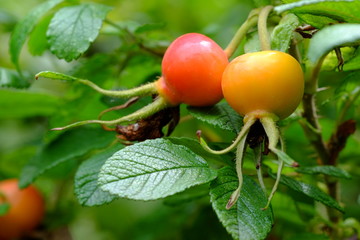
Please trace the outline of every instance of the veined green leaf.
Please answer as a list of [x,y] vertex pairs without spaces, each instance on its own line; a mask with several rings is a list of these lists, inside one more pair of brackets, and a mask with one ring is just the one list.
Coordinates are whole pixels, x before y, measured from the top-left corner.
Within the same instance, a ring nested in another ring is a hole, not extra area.
[[[305,0],[303,1],[298,1],[291,3],[275,7],[275,11],[279,13],[288,10],[293,13],[297,15],[302,21],[310,25],[320,29],[327,25],[331,24],[344,23],[360,23],[360,18],[359,14],[360,10],[360,5],[358,0]],[[283,2],[289,2],[287,0]]]
[[90,128],[85,127],[79,128],[65,132],[52,142],[43,147],[28,163],[23,169],[20,178],[20,184],[22,188],[30,184],[39,176],[45,172],[67,161],[74,160],[94,149],[100,149],[106,147],[114,138],[113,133],[105,131],[100,128]]
[[290,40],[292,39],[294,33],[294,29],[299,25],[299,21],[297,17],[295,15],[291,14],[287,14],[274,29],[271,35],[271,49],[280,51],[285,52],[288,50],[290,44]]
[[218,174],[218,178],[211,183],[211,188],[210,192],[212,205],[218,217],[224,226],[234,239],[239,240],[252,240],[265,239],[267,235],[271,230],[273,222],[273,218],[271,208],[264,210],[261,209],[267,204],[267,198],[259,185],[254,182],[251,178],[245,175],[240,197],[235,205],[229,210],[226,209],[226,205],[229,200],[232,193],[238,186],[238,179],[234,168],[226,167],[220,170]]
[[242,117],[237,113],[225,102],[221,102],[213,106],[201,108],[192,107],[188,107],[189,113],[197,119],[199,120],[220,128],[224,130],[235,132],[239,132],[241,128],[242,124]]
[[168,137],[170,138],[166,138],[174,144],[184,146],[188,148],[193,152],[198,155],[202,157],[211,165],[211,161],[212,162],[220,163],[231,166],[234,165],[233,157],[234,159],[233,153],[220,155],[213,154],[208,152],[201,146],[199,141],[197,139],[181,137],[180,138],[172,137]]
[[209,167],[205,160],[184,146],[172,144],[169,140],[163,139],[156,139],[142,142],[125,148],[119,151],[107,160],[103,166],[99,175],[99,183],[102,189],[120,197],[138,200],[152,200],[166,197],[182,191],[190,187],[208,182],[212,180],[216,177],[217,172]]
[[327,27],[316,33],[312,39],[311,39],[307,54],[309,59],[312,63],[316,63],[319,59],[325,55],[330,51],[335,48],[343,45],[355,43],[360,41],[360,24],[337,24],[339,25],[334,25]]
[[101,190],[98,184],[98,176],[101,168],[107,159],[111,157],[114,153],[120,150],[124,146],[120,145],[111,148],[97,154],[88,159],[82,163],[79,167],[75,176],[75,181],[74,185],[75,189],[75,193],[80,203],[85,206],[91,206],[102,205],[110,202],[114,200],[117,196],[112,195],[105,191]]
[[22,47],[24,44],[27,37],[31,32],[39,19],[40,19],[51,9],[63,1],[64,0],[49,0],[39,5],[34,9],[19,22],[16,26],[11,35],[10,40],[10,49],[11,59],[14,64],[19,68],[19,57]]
[[349,173],[342,169],[338,168],[334,166],[315,166],[313,167],[304,167],[296,168],[296,171],[300,173],[309,174],[323,174],[331,176],[340,178],[351,179],[351,175]]
[[[300,193],[304,194],[309,197],[326,205],[330,207],[334,208],[340,211],[340,212],[344,212],[344,209],[331,197],[322,191],[318,188],[312,185],[302,182],[296,180],[287,176],[283,175],[282,174],[280,181],[280,183]],[[271,177],[276,178],[276,175],[270,172]]]
[[91,42],[93,42],[97,37],[103,21],[108,13],[111,9],[111,7],[105,5],[93,3],[85,3],[80,5],[65,7],[61,9],[55,14],[50,23],[47,33],[48,41],[50,45],[50,50],[59,58],[68,61],[76,59],[89,48]]

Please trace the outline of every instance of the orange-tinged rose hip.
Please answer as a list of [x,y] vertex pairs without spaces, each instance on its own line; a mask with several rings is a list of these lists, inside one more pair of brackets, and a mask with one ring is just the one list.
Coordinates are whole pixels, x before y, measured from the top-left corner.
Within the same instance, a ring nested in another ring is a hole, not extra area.
[[304,91],[304,78],[302,68],[295,58],[286,53],[275,51],[263,51],[259,52],[249,53],[240,56],[231,61],[226,68],[223,74],[222,83],[222,88],[224,97],[233,109],[243,116],[260,114],[259,118],[264,114],[274,114],[280,119],[284,119],[294,112],[301,101]]

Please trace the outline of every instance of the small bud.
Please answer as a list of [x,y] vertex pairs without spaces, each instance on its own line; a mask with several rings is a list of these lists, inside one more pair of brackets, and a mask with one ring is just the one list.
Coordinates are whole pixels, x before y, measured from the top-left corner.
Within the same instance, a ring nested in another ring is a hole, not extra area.
[[202,131],[200,130],[198,130],[197,129],[196,134],[199,140],[201,139]]

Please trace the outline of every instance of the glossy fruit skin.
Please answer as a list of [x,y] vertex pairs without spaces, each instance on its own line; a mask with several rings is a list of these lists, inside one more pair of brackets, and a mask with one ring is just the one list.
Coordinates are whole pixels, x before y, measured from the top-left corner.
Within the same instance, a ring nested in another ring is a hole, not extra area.
[[[189,33],[179,37],[173,41],[165,52],[162,62],[162,83],[158,85],[158,90],[161,95],[169,100],[172,105],[183,103],[193,106],[209,106],[215,104],[223,98],[221,87],[221,80],[223,72],[228,63],[228,59],[222,48],[211,39],[201,34],[195,33]],[[172,92],[171,96],[166,92]]]
[[259,52],[249,53],[240,56],[232,60],[227,67],[224,72],[222,80],[222,86],[224,97],[232,108],[243,116],[251,114],[256,115],[260,118],[263,114],[274,114],[280,119],[284,119],[294,112],[301,101],[304,91],[304,77],[302,69],[297,60],[287,53],[276,51],[263,51]]
[[43,218],[44,214],[44,201],[42,196],[38,190],[34,187],[30,186],[24,189],[19,189],[17,179],[8,179],[0,182],[0,204],[5,202],[10,205],[10,209],[4,216],[0,216],[0,240],[7,240],[14,239],[18,238],[37,227]]

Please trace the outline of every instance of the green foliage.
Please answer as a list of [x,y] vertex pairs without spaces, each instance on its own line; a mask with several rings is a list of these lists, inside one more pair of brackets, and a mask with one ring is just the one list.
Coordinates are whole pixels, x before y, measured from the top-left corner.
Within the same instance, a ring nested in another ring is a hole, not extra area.
[[360,48],[357,48],[357,49],[354,54],[352,58],[346,62],[345,66],[344,67],[344,71],[346,71],[359,70],[360,68]]
[[105,148],[113,139],[113,134],[101,131],[101,129],[83,128],[73,130],[63,133],[58,138],[42,147],[34,157],[27,164],[22,171],[20,178],[20,186],[25,187],[32,183],[36,178],[48,170],[57,166],[67,161],[76,161],[76,159],[90,152],[91,150]]
[[281,19],[280,23],[276,26],[272,32],[271,39],[271,48],[274,50],[285,52],[289,49],[290,42],[293,37],[293,32],[298,25],[299,25],[299,21],[297,17],[295,15],[291,14],[287,14],[284,18]]
[[[0,89],[0,103],[1,109],[0,114],[0,118],[19,118],[39,116],[48,116],[54,113],[57,109],[59,105],[59,98],[49,94],[33,92],[24,90],[6,89]],[[8,100],[11,99],[11,101]]]
[[357,43],[360,39],[360,24],[342,24],[340,25],[335,25],[327,27],[318,32],[312,39],[309,46],[308,53],[309,60],[313,63],[316,63],[321,57],[325,55],[331,50],[337,47],[344,46],[351,44]]
[[[257,0],[228,1],[220,4],[204,0],[194,1],[180,1],[175,4],[162,0],[137,2],[130,0],[83,1],[36,0],[20,3],[21,9],[6,1],[0,2],[0,51],[6,54],[0,55],[0,179],[19,177],[22,187],[35,183],[40,186],[45,194],[48,214],[45,223],[37,230],[46,236],[54,233],[53,228],[62,227],[77,238],[102,239],[250,239],[352,239],[359,235],[358,183],[360,179],[358,160],[360,156],[358,125],[360,121],[360,5],[358,0],[335,0],[283,1]],[[252,149],[259,142],[264,143],[258,155],[247,149],[242,170],[244,181],[239,200],[230,210],[225,209],[230,197],[238,186],[239,166],[235,163],[236,155],[232,149],[221,155],[205,150],[196,137],[196,131],[200,130],[212,149],[220,150],[230,145],[234,135],[241,131],[244,119],[224,101],[208,107],[180,106],[180,120],[171,136],[143,141],[126,141],[128,136],[137,136],[147,123],[148,129],[166,132],[176,120],[168,111],[151,120],[145,119],[122,126],[96,126],[76,128],[68,131],[50,131],[50,129],[89,119],[115,119],[130,114],[152,101],[152,97],[142,98],[131,106],[126,106],[129,99],[100,95],[106,91],[94,91],[94,85],[107,90],[129,89],[158,79],[161,75],[161,59],[169,43],[178,36],[188,32],[198,32],[210,36],[225,49],[252,8],[251,27],[245,25],[246,31],[236,45],[237,51],[231,55],[230,60],[240,53],[260,51],[262,47],[256,21],[260,10],[267,5],[275,5],[269,16],[266,27],[272,49],[289,53],[301,62],[305,75],[305,94],[301,105],[293,115],[277,123],[285,138],[286,151],[274,149],[267,155],[267,138],[262,128],[252,128],[245,144]],[[277,168],[278,158],[286,163],[280,179],[281,185],[267,210],[261,209],[267,205],[269,194],[268,187],[273,185],[275,176],[271,171]],[[0,192],[0,216],[8,212],[9,205],[2,203]],[[173,118],[169,126],[165,118]],[[162,119],[165,123],[157,127]]]
[[101,170],[99,176],[99,182],[102,189],[120,197],[124,197],[137,200],[152,200],[166,197],[175,193],[180,192],[190,187],[208,182],[216,177],[216,171],[210,168],[202,157],[200,157],[184,146],[172,144],[169,140],[159,139],[155,140],[150,140],[130,146],[119,151],[106,161]]
[[[307,196],[328,206],[336,209],[344,213],[344,209],[333,199],[328,195],[315,186],[302,182],[296,180],[287,176],[282,176],[280,180],[281,183],[294,190]],[[272,177],[275,178],[275,175],[271,174]]]
[[20,75],[18,72],[10,69],[4,68],[0,68],[0,87],[22,88],[25,88],[29,86],[30,84],[26,79],[21,76]]
[[300,173],[309,174],[325,174],[331,176],[340,178],[351,179],[351,175],[349,173],[342,169],[332,166],[316,166],[312,167],[306,167],[296,168],[296,171]]
[[95,40],[98,34],[104,19],[111,8],[107,6],[92,3],[66,7],[58,11],[51,20],[47,32],[47,36],[49,40],[50,50],[60,59],[65,59],[66,61],[70,61],[76,59],[89,48],[91,42]]
[[320,0],[312,0],[308,1],[300,1],[282,5],[276,7],[275,9],[278,13],[289,10],[296,15],[306,23],[318,28],[321,28],[327,25],[331,24],[347,22],[350,23],[360,23],[360,18],[358,14],[360,10],[360,3],[356,0],[332,0],[328,1]]
[[214,209],[220,220],[234,239],[243,240],[247,240],[264,239],[271,230],[273,222],[273,218],[271,209],[263,210],[261,209],[267,204],[267,199],[259,185],[254,182],[250,177],[244,176],[244,187],[242,188],[240,198],[234,207],[230,210],[226,210],[225,207],[229,200],[231,193],[238,187],[238,179],[236,173],[232,168],[227,167],[220,170],[219,169],[218,178],[211,183],[210,196],[211,194],[211,201]]
[[241,127],[242,118],[225,102],[221,102],[211,107],[202,108],[188,107],[189,113],[197,119],[212,125],[221,129],[235,132],[239,132]]
[[19,68],[19,62],[18,64],[20,52],[25,42],[27,37],[31,32],[35,26],[38,20],[48,12],[51,9],[63,1],[64,0],[50,0],[38,6],[23,18],[21,22],[17,24],[11,35],[10,44],[10,48],[11,58],[16,67]]
[[48,49],[49,45],[47,39],[46,33],[51,20],[53,16],[49,15],[40,20],[38,24],[34,27],[34,30],[30,33],[28,43],[28,49],[31,54],[35,56],[40,56]]
[[85,206],[93,206],[102,205],[112,201],[117,197],[106,192],[101,189],[97,182],[99,173],[101,168],[107,159],[122,148],[122,146],[115,146],[111,148],[95,154],[90,158],[83,162],[79,167],[75,176],[75,180],[74,185],[75,189],[75,193],[80,203]]

